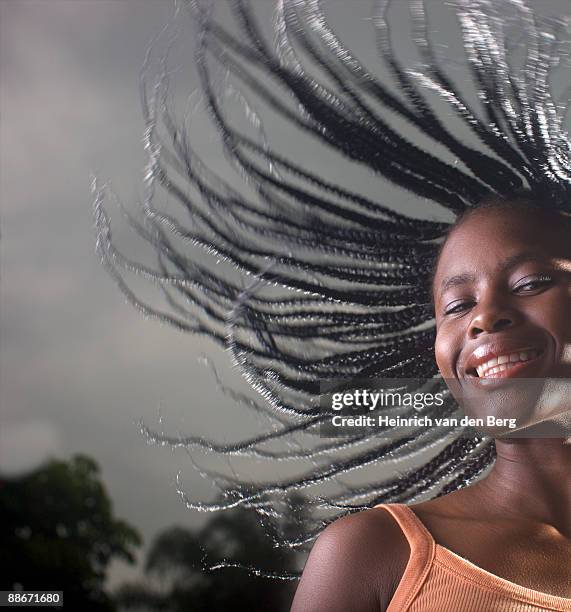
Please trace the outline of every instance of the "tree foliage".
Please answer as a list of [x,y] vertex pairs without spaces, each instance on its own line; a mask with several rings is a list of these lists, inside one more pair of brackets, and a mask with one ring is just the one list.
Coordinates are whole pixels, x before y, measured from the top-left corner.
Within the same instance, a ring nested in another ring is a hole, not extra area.
[[[294,552],[274,546],[272,530],[279,528],[282,533],[291,529],[288,524],[262,526],[256,513],[250,510],[238,509],[214,515],[201,529],[193,530],[177,526],[165,530],[156,537],[147,554],[145,566],[145,580],[138,583],[124,584],[116,593],[122,609],[177,612],[214,612],[232,610],[253,612],[289,610],[296,583],[251,575],[244,568],[228,567],[209,572],[205,568],[221,560],[249,567],[287,573],[295,570],[298,559]],[[289,499],[291,508],[303,506],[296,493]]]
[[74,609],[85,611],[115,611],[115,605],[104,589],[107,567],[112,559],[121,559],[129,563],[135,563],[134,552],[141,542],[138,532],[126,522],[113,516],[111,500],[100,478],[99,467],[93,459],[84,455],[76,455],[70,461],[53,460],[26,476],[15,478],[3,478],[0,490],[0,511],[3,529],[0,535],[2,589],[64,590],[64,603]]

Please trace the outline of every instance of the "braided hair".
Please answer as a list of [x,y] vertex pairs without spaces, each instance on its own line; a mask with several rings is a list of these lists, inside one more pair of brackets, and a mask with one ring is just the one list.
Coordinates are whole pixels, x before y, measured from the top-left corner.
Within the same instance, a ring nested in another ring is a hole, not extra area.
[[[494,445],[488,437],[462,435],[458,428],[411,429],[406,437],[391,436],[390,429],[331,439],[320,437],[320,426],[330,415],[320,410],[320,385],[337,379],[368,376],[415,379],[445,393],[444,415],[453,415],[459,409],[438,374],[433,355],[435,330],[430,282],[440,249],[454,222],[487,201],[536,202],[538,206],[561,213],[570,210],[571,163],[569,138],[564,126],[565,113],[551,91],[550,76],[563,56],[562,23],[539,22],[523,0],[456,0],[454,7],[465,51],[466,65],[476,96],[463,95],[431,38],[424,0],[409,0],[412,40],[420,68],[407,68],[392,37],[389,0],[376,0],[372,22],[379,59],[386,73],[383,79],[365,66],[335,33],[319,0],[276,0],[274,45],[270,44],[248,0],[227,0],[231,25],[215,16],[212,2],[189,0],[178,6],[177,14],[189,8],[195,27],[195,61],[202,98],[235,174],[231,180],[212,169],[192,146],[191,132],[173,110],[169,96],[170,73],[164,60],[158,81],[149,84],[149,57],[141,76],[148,162],[141,220],[124,209],[134,231],[154,248],[159,260],[154,268],[129,259],[114,245],[105,200],[110,190],[94,181],[97,248],[101,261],[131,304],[146,316],[186,333],[205,335],[224,348],[256,396],[224,388],[239,409],[254,411],[267,424],[262,432],[228,444],[196,435],[168,436],[141,425],[150,442],[187,448],[194,468],[218,487],[221,497],[213,502],[195,500],[179,487],[187,507],[208,512],[240,506],[256,510],[263,521],[298,520],[298,529],[283,533],[279,543],[303,552],[327,524],[342,514],[383,502],[404,502],[449,493],[479,478],[494,460]],[[250,459],[264,465],[264,481],[199,466],[199,455]],[[308,148],[305,156],[289,155],[267,136],[267,117],[282,125]],[[161,290],[169,310],[154,307],[135,294],[125,278],[130,272],[149,280]],[[367,173],[375,195],[346,187],[352,170]],[[316,169],[314,150],[335,156],[336,179]],[[157,189],[181,206],[178,217],[155,205]],[[386,202],[411,203],[425,215],[406,214]],[[232,118],[238,106],[249,119],[247,130]],[[524,35],[524,45],[513,44],[512,26]],[[312,512],[310,516],[291,507],[292,498]],[[215,78],[222,68],[225,73],[223,89]]]

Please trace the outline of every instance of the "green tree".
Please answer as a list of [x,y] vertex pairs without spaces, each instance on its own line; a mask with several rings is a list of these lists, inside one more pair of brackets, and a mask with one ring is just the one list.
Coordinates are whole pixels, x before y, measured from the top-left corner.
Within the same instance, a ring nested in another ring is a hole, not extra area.
[[94,460],[84,455],[76,455],[69,461],[53,460],[30,474],[17,478],[3,478],[0,489],[0,511],[2,526],[0,537],[1,558],[0,563],[1,588],[8,590],[20,587],[24,589],[64,591],[64,605],[75,610],[104,612],[117,610],[115,604],[104,590],[107,566],[114,557],[134,564],[134,551],[142,541],[135,528],[113,516],[111,501],[100,479],[99,468]]
[[[178,612],[221,612],[246,610],[250,612],[276,612],[289,610],[297,582],[275,580],[251,575],[243,569],[227,568],[206,572],[203,567],[221,560],[275,572],[291,572],[297,569],[297,555],[274,546],[271,526],[262,527],[255,512],[241,509],[216,514],[199,530],[192,530],[180,527],[173,527],[161,532],[153,542],[147,555],[145,566],[146,579],[138,583],[125,584],[117,591],[117,600],[125,610],[144,610]],[[279,525],[281,532],[292,529],[291,524]]]

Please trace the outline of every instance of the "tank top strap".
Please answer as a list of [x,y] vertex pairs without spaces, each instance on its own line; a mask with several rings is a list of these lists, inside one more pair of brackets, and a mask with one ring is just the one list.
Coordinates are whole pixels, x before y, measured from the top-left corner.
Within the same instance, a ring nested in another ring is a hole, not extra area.
[[430,533],[412,510],[406,504],[379,504],[375,507],[383,508],[390,513],[400,527],[408,542],[414,552],[419,552],[419,549],[426,549],[429,553],[435,546],[435,541]]
[[436,544],[431,534],[412,510],[404,504],[377,504],[374,508],[382,508],[390,514],[398,524],[407,540],[410,548],[410,556],[403,575],[391,601],[387,612],[394,612],[407,610],[425,581],[432,566],[435,554]]

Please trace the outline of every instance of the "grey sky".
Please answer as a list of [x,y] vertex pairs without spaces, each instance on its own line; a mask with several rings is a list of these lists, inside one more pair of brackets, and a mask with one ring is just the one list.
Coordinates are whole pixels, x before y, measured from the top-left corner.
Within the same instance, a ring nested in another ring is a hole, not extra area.
[[[142,318],[128,305],[102,269],[95,254],[91,212],[90,173],[112,180],[116,192],[128,203],[138,195],[145,159],[141,144],[143,128],[138,93],[138,75],[150,37],[158,32],[173,10],[171,0],[0,0],[0,195],[2,224],[0,286],[0,467],[9,474],[25,471],[49,456],[67,457],[76,452],[85,452],[98,460],[118,514],[138,527],[148,543],[159,530],[174,523],[196,525],[202,518],[186,511],[174,490],[176,471],[187,468],[186,455],[146,445],[134,423],[141,417],[158,426],[158,406],[162,403],[165,428],[199,433],[229,425],[221,415],[223,401],[207,371],[196,362],[199,352],[211,352],[222,371],[229,371],[226,356],[206,340],[187,337]],[[346,38],[363,26],[371,1],[359,0],[359,11],[347,11],[348,2],[330,2],[339,22],[347,18]],[[195,497],[208,497],[212,489],[190,474],[187,483]],[[540,3],[545,12],[571,11],[565,0]],[[120,227],[117,240],[138,252],[137,242]],[[123,568],[114,567],[113,583],[127,574]],[[212,142],[203,126],[202,143],[205,148]],[[270,0],[256,0],[266,12]]]
[[1,404],[2,416],[0,462],[6,471],[16,472],[31,467],[49,455],[66,456],[82,451],[98,459],[117,512],[142,531],[147,542],[158,530],[176,522],[189,525],[197,522],[183,507],[173,488],[175,475],[185,462],[164,449],[148,448],[134,424],[141,415],[156,425],[158,402],[178,410],[193,398],[208,401],[208,393],[204,388],[198,396],[193,380],[198,342],[143,320],[125,302],[102,269],[95,254],[91,212],[90,171],[111,180],[126,201],[135,195],[144,160],[141,142],[142,128],[137,78],[150,36],[158,31],[173,8],[169,1],[92,0],[88,1],[33,1],[1,0],[0,7],[2,72],[1,97],[1,199],[2,205]]

